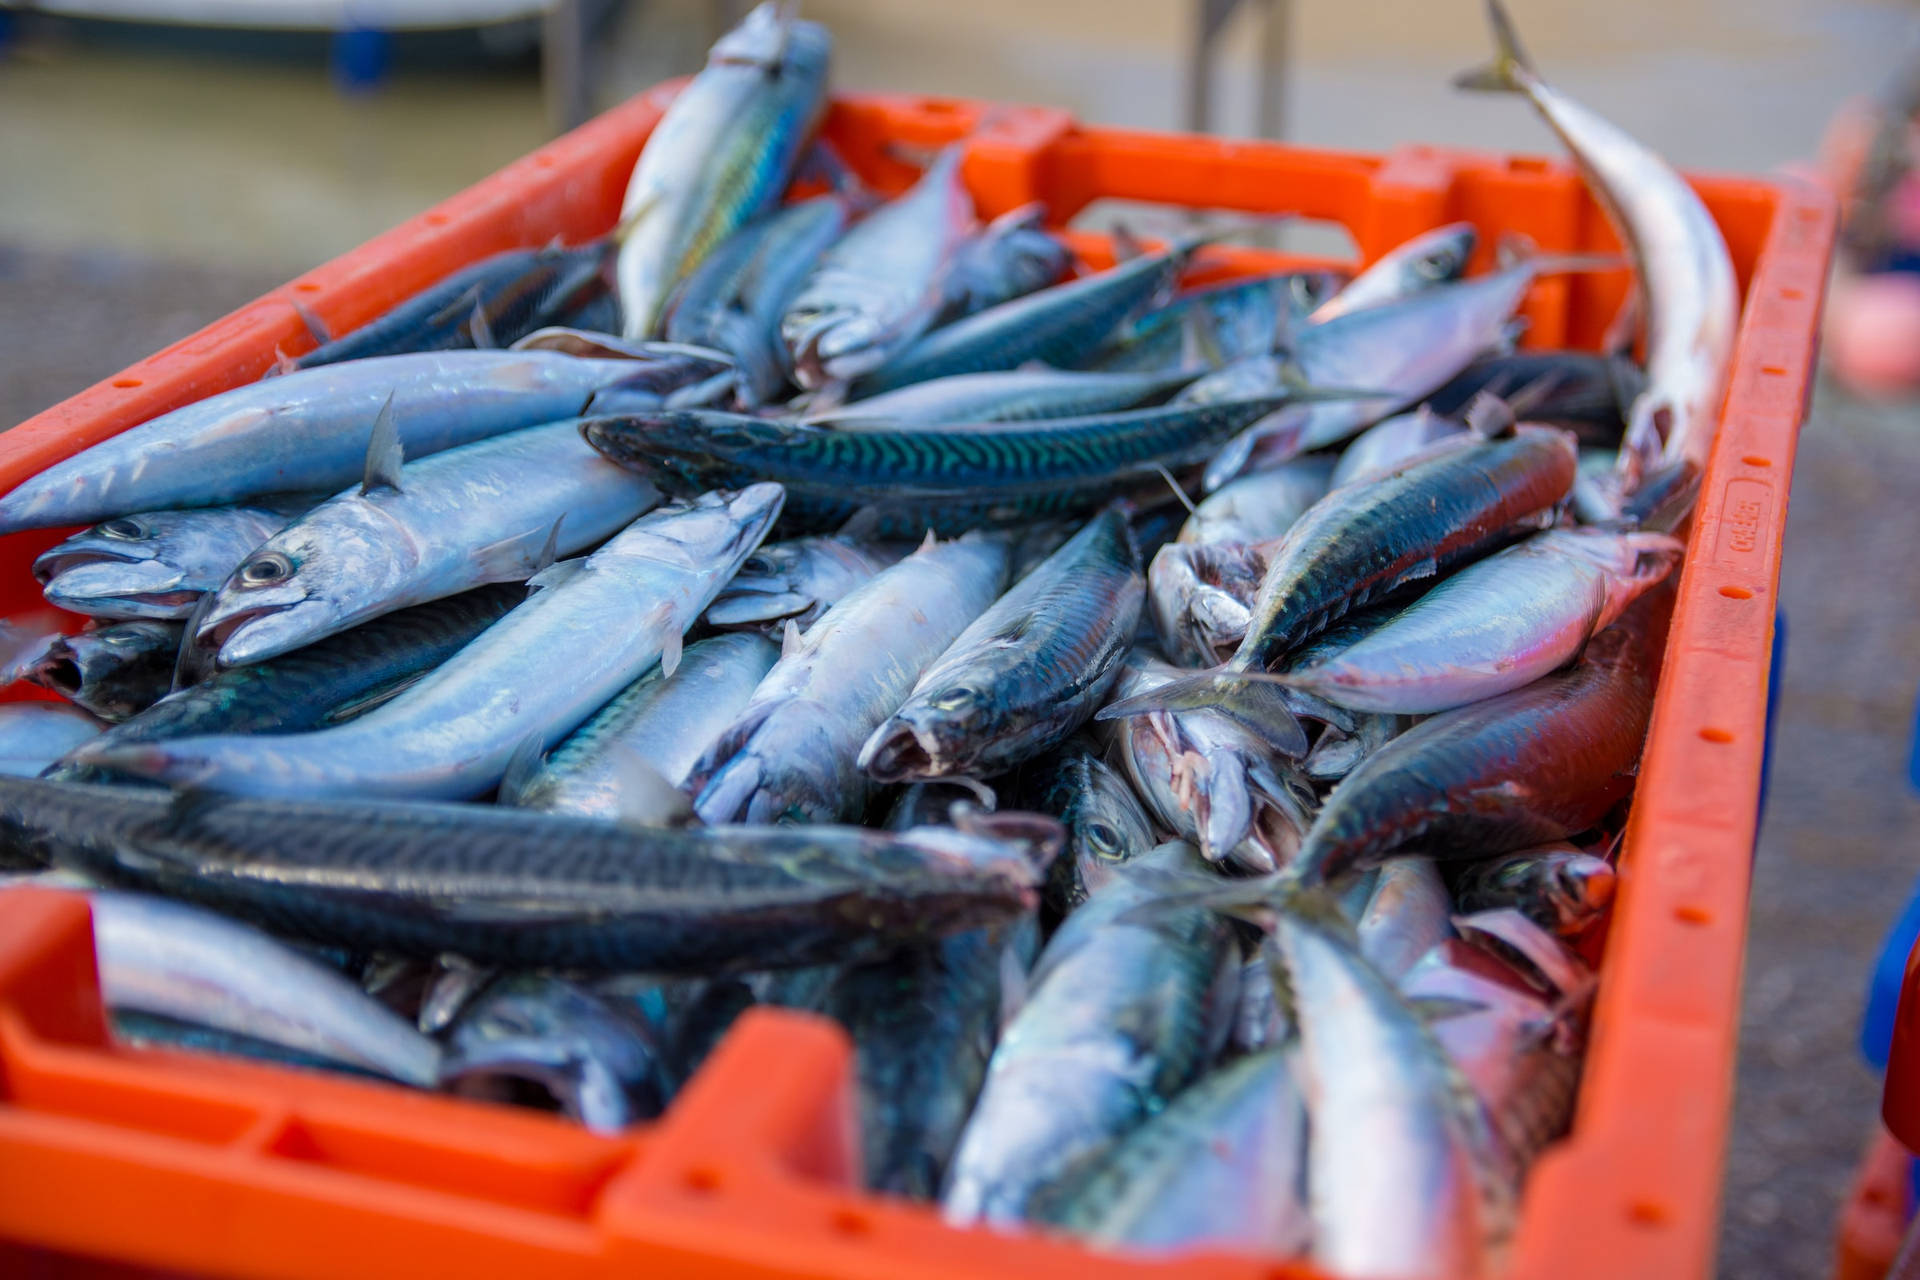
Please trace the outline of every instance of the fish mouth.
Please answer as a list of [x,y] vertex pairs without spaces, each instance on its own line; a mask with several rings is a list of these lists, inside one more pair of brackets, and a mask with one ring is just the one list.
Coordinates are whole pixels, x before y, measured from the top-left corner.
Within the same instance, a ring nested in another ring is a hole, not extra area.
[[44,585],[54,578],[79,568],[94,565],[136,564],[150,558],[131,554],[121,550],[102,547],[57,547],[43,553],[33,561],[32,571],[36,579]]
[[908,722],[897,719],[879,728],[863,748],[857,763],[869,776],[882,783],[922,781],[944,776],[948,768],[939,758],[939,745],[920,728]]
[[71,700],[79,697],[87,685],[83,658],[77,654],[63,641],[58,641],[39,660],[27,669],[27,678]]
[[41,557],[34,567],[48,601],[73,611],[93,614],[171,619],[186,616],[198,601],[200,595],[186,586],[184,573],[156,559],[75,551]]
[[304,601],[263,602],[209,615],[194,636],[195,647],[216,652],[219,665],[226,667],[244,666],[283,654],[320,638],[328,632],[303,625],[300,615]]

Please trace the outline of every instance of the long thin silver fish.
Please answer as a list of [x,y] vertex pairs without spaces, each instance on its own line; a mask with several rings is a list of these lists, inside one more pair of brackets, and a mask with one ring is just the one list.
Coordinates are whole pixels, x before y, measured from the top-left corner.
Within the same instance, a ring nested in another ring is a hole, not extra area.
[[248,554],[313,504],[308,502],[284,506],[251,505],[140,513],[104,521],[50,548],[34,561],[33,572],[49,602],[67,610],[105,618],[186,619],[206,592],[215,591]]
[[733,579],[721,591],[706,613],[707,624],[717,627],[762,627],[775,634],[790,619],[804,630],[818,620],[829,607],[899,559],[905,548],[894,544],[867,544],[840,536],[818,536],[766,544],[750,556]]
[[1303,458],[1242,476],[1204,498],[1181,527],[1177,541],[1187,544],[1257,543],[1280,536],[1332,487],[1329,462],[1321,458]]
[[706,67],[676,97],[650,135],[635,166],[622,203],[615,274],[624,334],[632,340],[654,336],[672,291],[718,244],[780,198],[824,108],[831,38],[820,24],[796,20],[782,5],[767,0],[713,45]]
[[1434,444],[1464,434],[1469,430],[1464,422],[1439,416],[1423,407],[1386,419],[1360,433],[1342,450],[1330,486],[1336,488],[1384,475]]
[[845,596],[802,636],[794,628],[783,654],[737,720],[694,768],[687,784],[696,793],[695,810],[706,823],[792,819],[821,822],[856,816],[864,810],[872,785],[855,761],[862,743],[907,694],[916,678],[1001,593],[1010,554],[1005,539],[974,537],[924,547]]
[[1193,380],[1194,372],[1089,372],[1034,368],[960,374],[908,385],[808,416],[805,421],[851,431],[972,422],[1021,422],[1104,413],[1135,407],[1167,394]]
[[1634,400],[1621,456],[1622,473],[1632,482],[1655,461],[1675,463],[1685,458],[1704,468],[1727,378],[1739,312],[1738,288],[1724,237],[1697,194],[1663,159],[1619,128],[1549,85],[1538,75],[1517,40],[1511,20],[1498,0],[1488,0],[1488,14],[1497,48],[1494,61],[1455,80],[1462,88],[1523,93],[1571,152],[1592,193],[1632,251],[1647,325],[1646,389]]
[[1453,282],[1462,276],[1477,241],[1477,231],[1471,223],[1455,222],[1411,238],[1381,257],[1310,314],[1310,322],[1318,323],[1371,306],[1397,301],[1435,285]]
[[72,758],[79,763],[225,791],[288,796],[350,795],[460,799],[483,793],[499,782],[516,750],[530,739],[550,747],[657,661],[677,663],[681,635],[770,527],[784,496],[777,485],[755,485],[734,494],[712,494],[691,503],[670,505],[642,518],[583,561],[562,562],[554,585],[535,594],[435,671],[375,711],[337,728],[270,738],[212,736],[106,747],[91,756],[84,749]]
[[647,366],[629,361],[581,359],[547,351],[458,350],[371,358],[304,370],[227,391],[152,419],[52,466],[0,498],[0,532],[94,522],[135,512],[215,505],[291,491],[334,492],[361,478],[377,420],[387,411],[406,456],[416,458],[514,430],[579,415],[597,392],[648,374]]
[[524,580],[543,568],[543,556],[566,555],[597,545],[658,502],[653,486],[607,461],[580,437],[577,420],[564,420],[451,449],[405,465],[392,436],[375,442],[361,486],[337,494],[262,543],[235,568],[198,622],[197,641],[216,648],[221,665],[241,666],[288,652],[382,614],[494,582]]

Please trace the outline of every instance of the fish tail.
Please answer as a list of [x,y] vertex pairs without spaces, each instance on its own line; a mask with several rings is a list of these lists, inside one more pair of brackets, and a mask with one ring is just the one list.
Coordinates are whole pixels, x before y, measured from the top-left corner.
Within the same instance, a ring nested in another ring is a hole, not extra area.
[[1285,699],[1284,690],[1275,678],[1263,672],[1245,673],[1223,668],[1176,679],[1155,688],[1111,703],[1097,714],[1096,719],[1110,720],[1148,713],[1211,710],[1227,717],[1258,735],[1273,750],[1292,759],[1302,758],[1308,749],[1305,732]]
[[1520,44],[1511,19],[1500,0],[1487,0],[1488,18],[1495,44],[1495,55],[1491,62],[1458,74],[1453,81],[1456,88],[1486,92],[1526,92],[1530,82],[1536,78],[1531,60]]

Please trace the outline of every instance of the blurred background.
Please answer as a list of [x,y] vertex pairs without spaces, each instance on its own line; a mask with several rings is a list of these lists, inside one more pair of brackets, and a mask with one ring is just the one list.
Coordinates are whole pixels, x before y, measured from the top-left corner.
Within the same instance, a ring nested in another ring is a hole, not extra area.
[[[476,12],[503,19],[482,27],[415,32],[210,29],[148,20],[184,15],[224,21],[366,22],[367,12],[333,0],[49,0],[45,7],[0,0],[0,426],[20,420],[480,178],[550,137],[557,124],[699,65],[710,39],[743,7],[714,0],[564,0],[552,19],[526,15],[541,0],[418,0],[448,22]],[[1736,1131],[1727,1172],[1722,1273],[1743,1278],[1825,1275],[1835,1214],[1877,1106],[1878,1085],[1853,1048],[1871,959],[1912,884],[1916,802],[1906,772],[1920,669],[1920,558],[1911,553],[1920,529],[1920,419],[1900,400],[1873,402],[1823,387],[1802,440],[1780,602],[1790,624],[1767,815],[1757,859]],[[1411,141],[1554,153],[1554,141],[1520,102],[1454,93],[1449,74],[1485,57],[1487,35],[1475,0],[967,0],[806,0],[805,11],[835,31],[835,82],[845,88],[959,95],[1061,106],[1089,121],[1144,128],[1280,134],[1299,143],[1369,150]],[[1914,5],[1882,0],[1512,0],[1534,55],[1556,84],[1691,169],[1768,173],[1811,160],[1842,102],[1875,90],[1920,54]]]

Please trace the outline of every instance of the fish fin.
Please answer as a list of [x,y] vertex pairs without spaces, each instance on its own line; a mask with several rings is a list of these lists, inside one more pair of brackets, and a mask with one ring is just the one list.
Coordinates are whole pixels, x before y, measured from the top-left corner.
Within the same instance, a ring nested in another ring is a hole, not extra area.
[[1196,505],[1171,472],[1162,464],[1156,461],[1152,464],[1154,469],[1166,483],[1174,495],[1190,516],[1196,513],[1197,509]]
[[934,530],[929,527],[922,542],[915,550],[915,554],[936,549],[939,544],[937,536]]
[[1456,76],[1453,81],[1455,87],[1472,91],[1491,92],[1525,92],[1529,82],[1536,78],[1532,62],[1520,44],[1512,22],[1500,0],[1487,0],[1488,18],[1496,46],[1494,58],[1490,63],[1471,69]]
[[174,790],[168,808],[167,818],[168,822],[191,823],[232,802],[233,796],[206,787],[187,785]]
[[1481,439],[1492,440],[1510,437],[1515,433],[1517,422],[1514,410],[1508,402],[1489,392],[1483,391],[1477,393],[1465,412],[1464,419],[1469,429]]
[[426,671],[409,675],[361,696],[347,700],[330,708],[322,719],[321,724],[330,726],[345,723],[390,701],[425,678]]
[[825,139],[815,138],[804,155],[797,176],[814,179],[858,205],[870,203],[874,196],[857,175],[839,155],[837,150]]
[[1111,233],[1111,243],[1115,265],[1143,256],[1147,251],[1144,245],[1125,222],[1116,222]]
[[1562,384],[1566,377],[1561,371],[1549,371],[1534,379],[1504,398],[1515,419],[1523,420]]
[[1485,1011],[1488,1006],[1483,1002],[1461,997],[1439,996],[1417,996],[1407,998],[1405,1002],[1411,1012],[1428,1024],[1444,1021],[1452,1018]]
[[[533,551],[534,540],[542,537],[539,527],[515,534],[474,549],[471,554],[472,571],[478,575],[480,581],[497,582],[525,580],[554,564],[554,535],[559,525],[557,520],[547,534],[539,551]],[[530,551],[532,562],[529,566]]]
[[279,376],[296,371],[301,367],[298,357],[289,356],[277,343],[274,350],[275,360],[273,365],[263,377],[272,377]]
[[469,338],[474,349],[498,349],[500,345],[496,339],[486,318],[484,310],[480,303],[476,301],[467,324]]
[[730,391],[737,393],[746,390],[739,374],[732,370],[725,370],[706,379],[678,388],[666,396],[662,402],[662,407],[670,410],[709,407],[719,403]]
[[510,755],[498,787],[499,797],[502,803],[511,804],[517,803],[541,771],[545,760],[545,744],[543,736],[536,731],[523,736]]
[[477,283],[468,287],[438,311],[426,319],[426,327],[433,328],[453,322],[463,313],[470,311],[477,312],[480,308],[481,286]]
[[870,539],[879,529],[882,519],[882,510],[876,505],[868,505],[858,508],[840,527],[834,536],[851,541],[864,541]]
[[1695,503],[1702,481],[1701,469],[1691,458],[1684,456],[1670,463],[1659,464],[1643,472],[1638,485],[1626,496],[1620,507],[1620,517],[1632,528],[1650,530],[1657,533],[1670,533]]
[[683,634],[676,629],[669,629],[663,638],[660,665],[664,676],[671,677],[680,665],[683,653]]
[[607,756],[616,776],[618,796],[616,822],[631,830],[651,830],[663,827],[701,826],[690,797],[676,786],[637,750],[628,744],[617,741],[608,745]]
[[299,299],[290,299],[290,304],[317,347],[324,346],[333,341],[333,337],[326,325],[307,303]]
[[845,379],[834,379],[823,383],[814,390],[809,405],[809,413],[819,414],[837,408],[847,403],[852,381]]
[[1264,673],[1243,673],[1225,669],[1198,673],[1173,680],[1156,688],[1110,703],[1096,714],[1096,720],[1108,720],[1160,711],[1215,711],[1259,736],[1273,750],[1292,759],[1303,758],[1309,750],[1305,732],[1297,720],[1277,679]]
[[563,511],[555,520],[549,530],[536,560],[535,573],[543,572],[557,563],[560,531],[566,514]]
[[1618,411],[1624,421],[1633,404],[1644,391],[1646,383],[1644,371],[1636,362],[1625,356],[1616,356],[1608,362],[1608,381]]
[[1199,908],[1251,922],[1264,929],[1268,927],[1272,912],[1282,897],[1294,892],[1283,875],[1269,874],[1230,878],[1207,872],[1136,866],[1125,871],[1128,879],[1153,895],[1146,901],[1119,914],[1114,922],[1148,926],[1178,913]]
[[561,586],[578,573],[588,558],[583,556],[557,561],[530,577],[526,584],[531,592]]
[[383,488],[402,493],[402,470],[404,463],[404,452],[397,428],[393,393],[390,392],[376,417],[370,436],[360,494],[366,495]]
[[781,655],[783,659],[791,656],[800,651],[803,645],[803,633],[797,621],[788,617],[782,632]]

